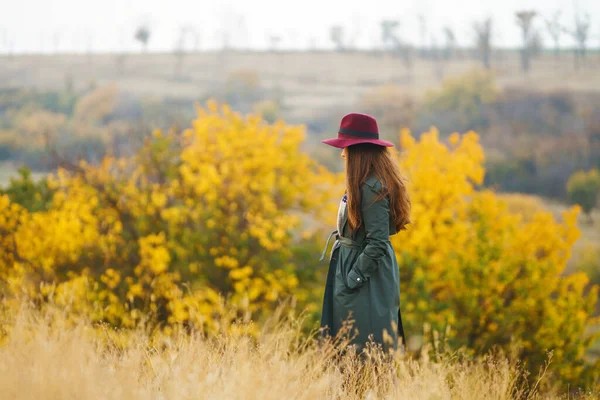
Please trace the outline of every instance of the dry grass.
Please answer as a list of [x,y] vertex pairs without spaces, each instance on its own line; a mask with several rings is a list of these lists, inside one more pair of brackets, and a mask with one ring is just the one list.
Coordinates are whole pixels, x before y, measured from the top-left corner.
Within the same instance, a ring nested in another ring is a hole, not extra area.
[[117,332],[82,321],[73,324],[64,311],[47,312],[43,315],[26,309],[9,318],[10,334],[0,339],[0,391],[2,399],[258,399],[356,399],[360,398],[439,399],[562,399],[551,389],[542,373],[537,385],[527,390],[518,384],[524,373],[517,364],[498,354],[468,361],[456,353],[441,354],[438,362],[423,356],[418,359],[399,353],[386,356],[377,351],[370,352],[371,357],[362,362],[349,350],[340,356],[340,349],[350,350],[343,341],[321,343],[301,335],[294,320],[285,319],[279,311],[264,328],[261,340],[224,333],[214,338],[203,338],[200,333],[148,336],[142,328],[134,332]]

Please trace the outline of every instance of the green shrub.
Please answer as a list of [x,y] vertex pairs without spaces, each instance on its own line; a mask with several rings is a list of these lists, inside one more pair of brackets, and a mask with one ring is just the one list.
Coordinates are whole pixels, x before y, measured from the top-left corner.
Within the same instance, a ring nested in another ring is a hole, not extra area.
[[571,203],[580,205],[585,213],[591,218],[591,210],[597,206],[599,193],[600,193],[600,175],[597,169],[595,168],[588,171],[577,171],[570,177],[567,183],[567,192]]
[[25,208],[30,212],[45,211],[49,209],[52,197],[54,191],[48,187],[46,179],[42,179],[36,182],[32,179],[31,171],[28,167],[24,166],[18,169],[19,177],[10,179],[10,185],[5,189],[0,191],[0,195],[7,195],[13,203],[17,203]]
[[[489,119],[485,107],[496,99],[498,92],[494,77],[490,72],[476,70],[458,77],[447,79],[439,90],[431,91],[426,94],[424,105],[425,118],[429,114],[434,120],[441,117],[453,122],[454,130],[460,131],[487,128],[489,124]],[[444,129],[443,125],[437,128]]]

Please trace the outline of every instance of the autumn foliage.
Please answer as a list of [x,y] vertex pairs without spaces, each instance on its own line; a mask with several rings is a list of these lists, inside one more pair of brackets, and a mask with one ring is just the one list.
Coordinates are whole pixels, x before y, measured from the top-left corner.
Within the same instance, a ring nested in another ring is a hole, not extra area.
[[[261,334],[252,324],[234,324],[238,319],[263,321],[282,300],[293,296],[298,307],[316,316],[320,310],[326,265],[317,261],[326,233],[334,226],[337,203],[343,191],[343,176],[330,172],[299,150],[305,136],[303,128],[276,122],[270,125],[256,116],[243,116],[210,102],[206,108],[200,108],[191,128],[182,132],[154,132],[134,158],[107,157],[98,165],[83,163],[62,168],[47,180],[47,188],[52,194],[48,207],[32,210],[9,194],[0,195],[0,293],[6,306],[16,305],[25,296],[39,306],[51,302],[116,326],[133,327],[150,317],[163,332],[179,327],[200,329],[207,333],[245,328],[240,333]],[[579,232],[576,224],[577,206],[566,212],[560,222],[542,210],[526,220],[507,209],[506,203],[489,190],[478,190],[484,179],[484,154],[476,133],[452,134],[445,145],[434,128],[417,139],[404,129],[401,134],[401,168],[408,177],[413,207],[412,223],[407,231],[391,237],[401,268],[401,305],[408,338],[426,334],[422,326],[430,326],[451,347],[463,347],[480,354],[494,347],[517,348],[518,356],[535,372],[547,358],[546,350],[554,352],[550,370],[563,380],[589,386],[599,379],[600,365],[585,364],[584,353],[595,338],[586,330],[598,320],[592,317],[599,292],[583,273],[561,275]]]
[[592,317],[598,297],[598,286],[585,290],[589,278],[583,273],[561,276],[579,233],[576,222],[579,207],[574,207],[563,214],[561,222],[556,222],[550,212],[538,211],[526,222],[521,215],[508,212],[507,203],[488,190],[475,191],[475,186],[482,183],[484,172],[482,165],[484,156],[475,133],[450,135],[448,147],[440,142],[436,130],[424,134],[418,142],[405,130],[400,137],[407,155],[401,160],[402,168],[411,178],[411,194],[414,205],[414,223],[404,236],[394,237],[393,242],[400,259],[402,298],[411,332],[424,323],[431,324],[437,331],[444,332],[452,346],[464,345],[478,352],[484,352],[495,345],[507,348],[514,344],[519,350],[519,357],[533,367],[542,366],[546,351],[552,350],[556,369],[563,378],[571,381],[584,374],[591,381],[598,379],[600,362],[593,368],[582,361],[585,351],[598,336],[588,335],[587,328],[600,320]]
[[[287,126],[280,122],[269,126],[254,116],[243,118],[224,106],[220,110],[211,102],[208,109],[200,109],[192,128],[181,133],[156,131],[134,158],[106,157],[98,167],[84,163],[59,170],[56,176],[49,178],[49,185],[55,192],[48,210],[31,213],[5,196],[0,197],[0,229],[3,234],[0,270],[4,295],[11,297],[21,293],[42,302],[52,300],[118,326],[130,327],[151,314],[161,324],[185,323],[210,331],[226,317],[235,318],[249,312],[255,317],[268,310],[284,296],[294,293],[302,303],[309,297],[308,285],[299,285],[299,265],[294,260],[294,248],[299,245],[291,240],[300,227],[302,214],[319,209],[313,218],[333,214],[330,195],[337,178],[297,149],[304,138],[303,128]],[[239,307],[239,313],[232,316],[222,303],[219,294],[230,295],[228,306]]]

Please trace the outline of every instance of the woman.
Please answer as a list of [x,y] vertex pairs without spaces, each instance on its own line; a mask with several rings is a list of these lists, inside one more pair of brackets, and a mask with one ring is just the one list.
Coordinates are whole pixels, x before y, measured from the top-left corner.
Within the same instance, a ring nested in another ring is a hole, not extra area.
[[351,113],[342,118],[337,138],[326,139],[321,142],[342,149],[341,157],[345,159],[346,191],[340,202],[337,227],[329,236],[321,256],[323,260],[332,235],[337,233],[331,253],[321,320],[322,334],[334,336],[339,332],[346,317],[353,320],[351,334],[356,334],[352,341],[360,352],[371,338],[375,342],[381,344],[384,350],[398,349],[399,336],[404,344],[404,335],[400,314],[399,290],[399,267],[389,237],[401,230],[409,223],[410,202],[402,176],[389,148],[394,144],[380,139],[376,120],[367,114]]

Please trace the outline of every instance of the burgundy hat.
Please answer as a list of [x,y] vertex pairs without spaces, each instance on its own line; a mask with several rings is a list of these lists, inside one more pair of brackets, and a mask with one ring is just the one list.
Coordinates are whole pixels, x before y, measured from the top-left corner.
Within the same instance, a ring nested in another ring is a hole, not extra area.
[[388,147],[393,147],[394,143],[379,139],[378,125],[374,117],[366,114],[356,113],[351,113],[344,116],[341,121],[337,138],[331,138],[322,140],[323,143],[339,148],[344,148],[354,144],[365,143],[371,143]]

